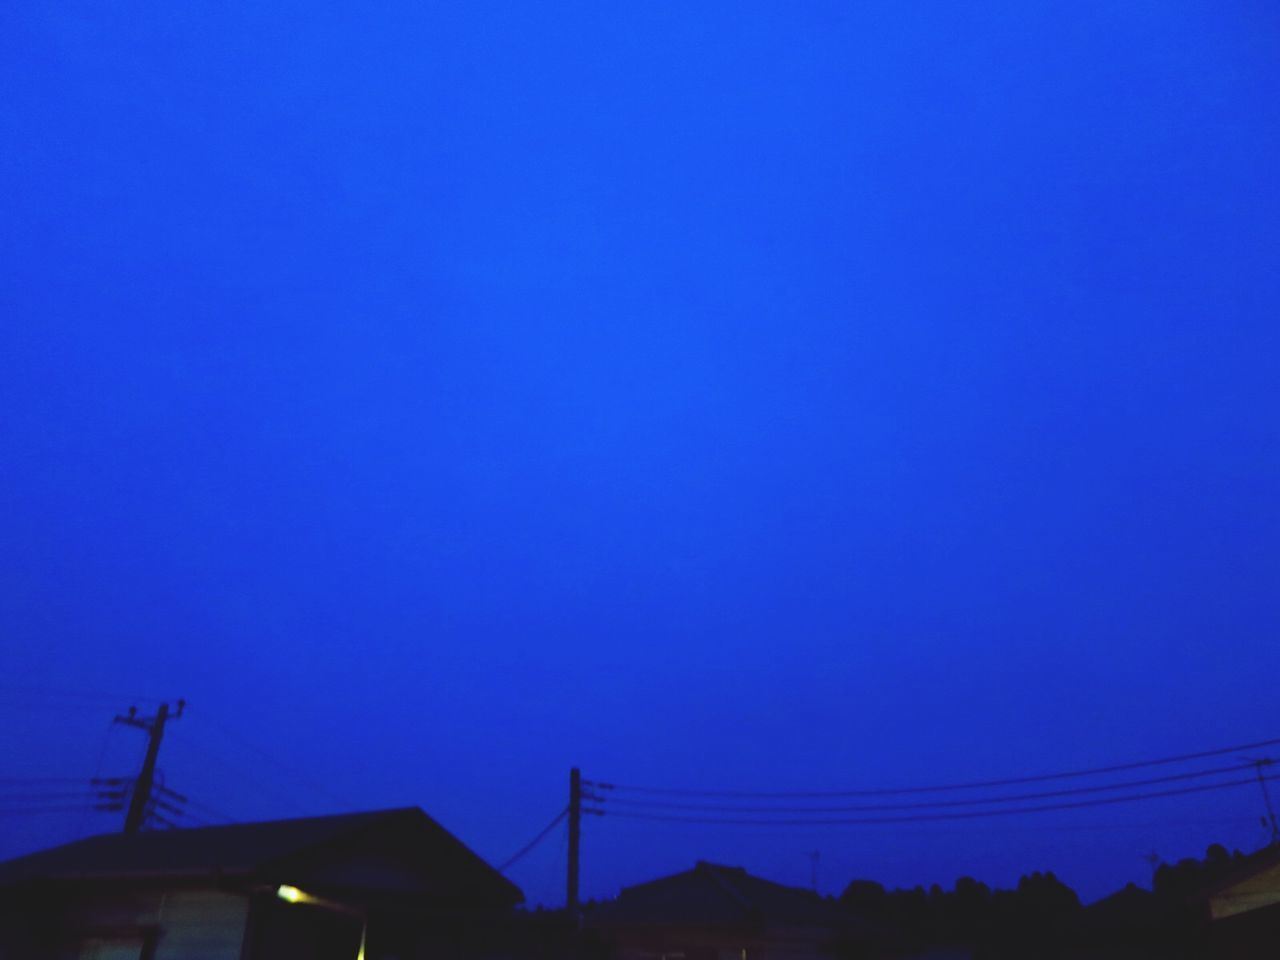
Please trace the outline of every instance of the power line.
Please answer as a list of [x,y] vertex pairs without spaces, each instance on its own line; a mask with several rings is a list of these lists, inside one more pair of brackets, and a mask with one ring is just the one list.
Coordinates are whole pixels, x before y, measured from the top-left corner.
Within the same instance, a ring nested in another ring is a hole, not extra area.
[[[1011,832],[1034,832],[1040,835],[1047,830],[1057,833],[1072,831],[1094,831],[1111,830],[1131,832],[1170,827],[1238,827],[1257,824],[1257,817],[1249,815],[1231,815],[1233,816],[1168,818],[1147,819],[1140,822],[1133,820],[1128,822],[1102,821],[1073,822],[1069,820],[1056,820],[1048,825],[1044,821],[1013,823],[1006,821],[990,825],[993,829],[998,827],[1001,836],[1006,836]],[[981,824],[973,820],[963,823],[965,830],[977,830]]]
[[[607,811],[606,816],[626,819],[667,822],[743,825],[784,826],[812,826],[850,824],[883,824],[972,819],[1093,807],[1199,793],[1258,783],[1256,777],[1227,782],[1121,796],[1009,809],[859,818],[745,818],[684,816]],[[1274,781],[1280,777],[1265,778]]]
[[59,713],[92,713],[99,714],[108,706],[106,701],[97,702],[76,700],[68,700],[60,702],[52,699],[44,698],[39,699],[33,698],[12,699],[0,696],[0,704],[11,710],[29,712],[42,711],[51,711]]
[[546,838],[556,826],[568,816],[570,808],[566,807],[530,841],[500,865],[497,868],[499,872],[504,872],[536,847],[542,840]]
[[189,798],[185,800],[185,804],[207,815],[215,817],[225,822],[230,823],[237,822],[240,818],[235,817],[209,804],[197,799]]
[[[18,808],[0,809],[0,820],[10,817],[17,816],[53,814],[71,812],[82,812],[86,810],[103,809],[109,809],[92,805],[79,804],[66,806]],[[117,808],[109,808],[113,811]]]
[[[222,768],[232,780],[255,790],[259,796],[265,795],[288,803],[292,808],[297,809],[301,798],[308,798],[314,791],[303,789],[289,778],[287,773],[273,775],[250,758],[244,757],[234,760],[224,753],[222,744],[216,752],[201,735],[192,736],[189,729],[180,744],[208,762],[202,766],[184,767],[182,774],[184,780],[195,779],[207,785],[225,784],[229,779],[209,769],[210,764]],[[244,817],[231,815],[206,802],[194,800],[189,801],[207,813],[227,823],[244,821]]]
[[[99,749],[92,779],[90,784],[95,784],[99,781],[113,734],[117,727],[114,716],[107,724]],[[77,826],[77,833],[84,833],[90,814],[94,811],[86,811],[81,817]]]
[[281,799],[287,798],[296,802],[298,795],[298,790],[279,781],[264,779],[258,775],[251,763],[236,763],[217,752],[210,750],[205,743],[192,737],[189,734],[181,740],[182,746],[218,766],[247,785],[258,789],[259,793],[264,791],[273,794]]
[[86,790],[71,792],[71,791],[36,793],[22,793],[0,794],[0,803],[77,799],[83,798],[92,800],[96,795]]
[[1254,764],[1238,764],[1197,771],[1091,786],[989,797],[900,803],[830,806],[771,806],[689,803],[618,798],[603,798],[610,808],[617,807],[715,812],[767,813],[813,813],[866,812],[972,806],[1006,803],[1099,793],[1136,787],[1191,780],[1254,768]]
[[599,781],[589,782],[599,789],[654,795],[761,799],[859,797],[941,792],[988,787],[1009,786],[1121,772],[1149,767],[1179,763],[1280,744],[1280,737],[1251,743],[1154,759],[1036,775],[947,784],[907,787],[828,791],[773,791],[710,790],[639,786]]
[[237,741],[244,747],[254,752],[273,765],[289,774],[290,778],[329,798],[349,811],[357,808],[346,798],[340,796],[296,767],[281,760],[264,749],[258,744],[220,723],[210,720],[210,725],[221,731],[223,735]]
[[33,699],[66,698],[82,700],[94,700],[104,703],[117,703],[123,700],[138,703],[159,703],[162,698],[125,694],[94,690],[74,689],[25,684],[0,683],[0,694],[12,693]]

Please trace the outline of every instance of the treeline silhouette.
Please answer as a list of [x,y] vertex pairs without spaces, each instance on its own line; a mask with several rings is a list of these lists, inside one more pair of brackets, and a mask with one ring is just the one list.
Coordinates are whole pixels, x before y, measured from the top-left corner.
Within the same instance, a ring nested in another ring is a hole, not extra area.
[[1214,843],[1202,859],[1186,859],[1157,867],[1150,892],[1132,884],[1086,907],[1074,891],[1051,872],[1034,872],[1022,877],[1014,889],[993,889],[969,876],[958,879],[950,891],[937,886],[888,891],[876,881],[860,880],[850,883],[838,900],[847,911],[879,928],[878,942],[852,941],[841,945],[839,952],[849,960],[893,952],[966,947],[976,960],[1120,956],[1139,958],[1198,958],[1207,956],[1208,920],[1204,894],[1236,868],[1245,855]]
[[[1156,868],[1151,891],[1131,884],[1094,903],[1083,905],[1077,893],[1051,872],[1033,872],[1023,876],[1012,889],[994,889],[972,877],[960,877],[950,890],[937,886],[889,890],[873,880],[854,880],[839,897],[825,898],[837,915],[847,917],[849,933],[830,945],[830,954],[839,960],[925,956],[964,956],[979,960],[1076,960],[1083,958],[1125,958],[1129,960],[1202,960],[1211,957],[1205,894],[1237,869],[1244,855],[1214,843],[1202,859],[1190,858]],[[607,902],[590,901],[583,905],[588,928],[580,931],[564,910],[540,908],[521,912],[470,943],[473,948],[483,943],[478,956],[499,954],[524,960],[561,960],[568,955],[583,960],[606,960],[614,954],[607,936],[591,929],[590,917]]]

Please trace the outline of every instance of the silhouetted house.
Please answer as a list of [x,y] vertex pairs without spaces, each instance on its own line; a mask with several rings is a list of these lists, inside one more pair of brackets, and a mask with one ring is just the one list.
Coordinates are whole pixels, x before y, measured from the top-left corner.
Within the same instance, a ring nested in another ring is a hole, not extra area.
[[522,901],[521,891],[418,808],[203,828],[95,836],[0,864],[0,957],[9,960],[354,960],[385,960],[466,954],[469,934]]
[[1209,920],[1209,938],[1210,956],[1224,960],[1239,960],[1280,957],[1280,844],[1273,844],[1245,858],[1222,883],[1215,886],[1207,895]]
[[1078,939],[1083,946],[1077,955],[1093,958],[1122,958],[1126,960],[1138,960],[1170,957],[1174,947],[1182,946],[1168,911],[1153,893],[1130,883],[1123,888],[1083,908],[1078,928]]
[[699,862],[692,870],[623,889],[615,900],[601,905],[588,916],[588,925],[601,937],[615,960],[796,960],[836,956],[852,943],[863,945],[874,939],[869,931],[833,903],[807,890],[782,885],[747,874],[746,869]]

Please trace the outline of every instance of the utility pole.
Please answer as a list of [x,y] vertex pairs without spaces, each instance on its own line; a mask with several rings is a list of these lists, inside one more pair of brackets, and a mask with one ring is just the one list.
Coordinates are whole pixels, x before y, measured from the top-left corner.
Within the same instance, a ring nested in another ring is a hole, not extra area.
[[[123,829],[126,834],[138,833],[146,820],[155,776],[155,768],[166,722],[170,717],[168,703],[162,703],[153,718],[138,717],[136,707],[130,707],[127,716],[116,716],[115,722],[141,729],[147,732],[149,739],[147,751],[140,771],[134,783]],[[185,708],[185,700],[179,699],[173,719],[180,718]]]
[[576,927],[579,916],[579,869],[582,804],[582,782],[579,768],[575,767],[570,770],[569,791],[568,826],[567,908],[571,921]]
[[1264,828],[1269,828],[1271,836],[1271,844],[1280,843],[1280,829],[1263,773],[1264,767],[1272,765],[1275,761],[1270,758],[1245,758],[1256,767],[1257,777],[1263,796],[1267,815],[1262,820]]
[[[582,916],[579,891],[581,820],[583,815],[603,816],[605,812],[601,805],[605,798],[596,791],[603,789],[613,789],[612,785],[583,780],[579,768],[575,767],[570,769],[568,816],[568,849],[566,906],[575,930],[580,928]],[[584,808],[584,801],[595,804]]]

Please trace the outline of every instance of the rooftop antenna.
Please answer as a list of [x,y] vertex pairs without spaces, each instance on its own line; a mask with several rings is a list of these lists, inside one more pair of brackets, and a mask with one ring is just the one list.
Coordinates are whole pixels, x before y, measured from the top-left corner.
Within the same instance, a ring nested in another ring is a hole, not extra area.
[[1141,858],[1148,863],[1150,867],[1152,876],[1152,883],[1154,887],[1155,876],[1161,863],[1161,856],[1154,850]]

